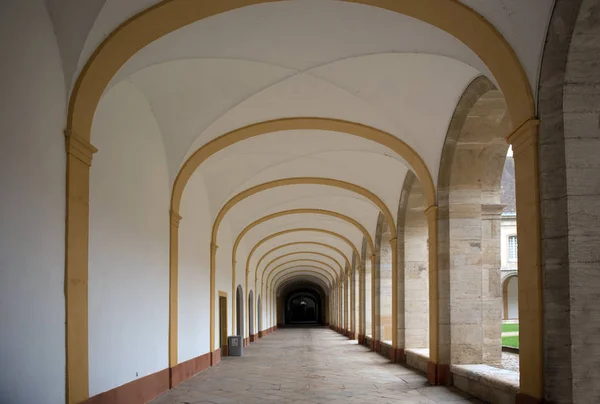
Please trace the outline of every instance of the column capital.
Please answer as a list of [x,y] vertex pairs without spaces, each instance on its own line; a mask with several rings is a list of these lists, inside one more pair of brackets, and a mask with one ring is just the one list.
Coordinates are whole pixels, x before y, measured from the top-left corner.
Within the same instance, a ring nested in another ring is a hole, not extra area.
[[530,118],[517,127],[517,128],[506,137],[506,141],[512,146],[514,159],[526,148],[533,145],[537,147],[538,133],[538,129],[540,122],[537,118]]
[[397,237],[392,237],[394,238],[390,238],[389,242],[392,247],[397,243]]
[[481,211],[482,219],[484,220],[488,220],[499,219],[505,206],[504,204],[482,204],[481,207]]
[[170,210],[170,217],[171,225],[177,228],[179,227],[180,220],[183,219],[181,218],[183,217],[173,210]]
[[215,243],[217,242],[211,242],[210,247],[212,253],[216,253],[217,250],[219,246]]
[[438,211],[438,206],[436,205],[431,205],[424,210],[424,214],[428,217],[429,217],[432,215],[437,215]]
[[70,130],[64,130],[65,140],[66,154],[71,155],[81,161],[86,165],[91,166],[92,158],[94,153],[99,152],[90,142],[78,135],[74,132]]

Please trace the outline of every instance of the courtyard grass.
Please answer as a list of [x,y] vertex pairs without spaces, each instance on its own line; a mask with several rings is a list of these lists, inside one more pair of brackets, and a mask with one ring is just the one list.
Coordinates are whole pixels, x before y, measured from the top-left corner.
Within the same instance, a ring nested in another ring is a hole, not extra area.
[[518,332],[519,330],[519,323],[513,324],[507,323],[509,324],[502,324],[502,332]]
[[516,348],[519,348],[519,337],[517,336],[512,336],[510,337],[502,337],[502,345]]

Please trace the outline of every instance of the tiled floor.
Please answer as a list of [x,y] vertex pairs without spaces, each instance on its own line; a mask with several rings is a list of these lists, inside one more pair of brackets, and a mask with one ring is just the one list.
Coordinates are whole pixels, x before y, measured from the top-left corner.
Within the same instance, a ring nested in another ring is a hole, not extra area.
[[258,341],[246,349],[243,357],[227,357],[217,366],[207,370],[154,400],[151,404],[170,404],[241,403],[246,404],[271,403],[275,404],[342,403],[370,404],[389,403],[477,403],[478,401],[451,388],[429,386],[423,376],[409,369],[390,363],[382,357],[328,329],[322,328],[290,329],[279,330]]

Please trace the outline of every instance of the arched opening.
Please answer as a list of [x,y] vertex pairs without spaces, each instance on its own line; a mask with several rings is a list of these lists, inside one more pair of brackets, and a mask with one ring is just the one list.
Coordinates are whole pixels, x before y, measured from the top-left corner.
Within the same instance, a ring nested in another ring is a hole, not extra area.
[[317,324],[319,312],[320,310],[318,300],[312,292],[298,292],[288,297],[286,304],[286,324],[290,325],[309,324]]
[[398,252],[399,290],[399,346],[415,350],[422,356],[429,356],[429,287],[428,258],[429,254],[428,241],[428,225],[425,213],[426,203],[420,183],[413,173],[408,173],[405,179],[400,200],[398,216]]
[[326,294],[322,287],[312,281],[304,280],[292,280],[279,287],[278,293],[280,303],[282,326],[289,327],[300,327],[321,325],[325,325],[325,311],[326,313],[325,298]]
[[502,200],[501,184],[507,159],[508,145],[505,138],[511,127],[505,100],[501,92],[485,77],[477,77],[467,88],[460,99],[449,128],[442,155],[439,174],[439,284],[445,288],[440,294],[447,297],[442,300],[440,318],[446,318],[449,323],[440,330],[447,335],[441,335],[440,356],[445,364],[485,364],[498,367],[502,366],[501,336],[502,330],[501,245]]
[[374,339],[392,346],[393,331],[392,328],[393,323],[392,316],[393,311],[392,306],[392,272],[394,269],[392,265],[392,249],[390,228],[385,217],[380,214],[378,219],[375,243],[376,254],[375,255],[375,302],[375,332]]
[[236,292],[236,335],[244,338],[244,309],[243,305],[244,299],[242,286],[238,285]]
[[249,333],[250,341],[253,342],[255,337],[254,338],[255,333],[254,328],[254,309],[253,292],[252,289],[249,293],[248,298],[248,321]]
[[518,276],[515,274],[505,279],[503,283],[503,319],[507,321],[516,322],[518,323]]

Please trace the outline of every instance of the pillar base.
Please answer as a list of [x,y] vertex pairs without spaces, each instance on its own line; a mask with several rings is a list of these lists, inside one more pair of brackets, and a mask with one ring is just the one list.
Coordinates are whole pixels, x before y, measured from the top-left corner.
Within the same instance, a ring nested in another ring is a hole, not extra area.
[[249,342],[252,343],[256,341],[258,337],[257,338],[257,334],[252,334],[254,335],[250,335],[250,339]]
[[263,336],[263,331],[259,331],[258,334],[258,338],[262,338]]
[[433,385],[451,385],[451,380],[450,365],[446,364],[438,364],[428,360],[427,373],[427,377],[429,382]]
[[404,364],[406,361],[405,353],[403,348],[392,348],[391,352],[390,353],[390,360],[394,363]]
[[355,334],[354,332],[349,332],[348,338],[352,340],[355,340],[356,339]]
[[378,352],[377,353],[381,351],[381,345],[379,340],[372,340],[371,343],[371,348],[374,352]]
[[544,402],[543,399],[538,399],[522,393],[517,393],[515,397],[515,404],[541,404]]
[[350,333],[349,334],[348,330],[343,330],[343,335],[347,337],[349,337]]

